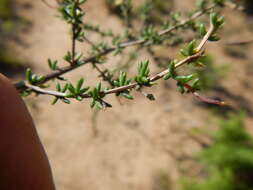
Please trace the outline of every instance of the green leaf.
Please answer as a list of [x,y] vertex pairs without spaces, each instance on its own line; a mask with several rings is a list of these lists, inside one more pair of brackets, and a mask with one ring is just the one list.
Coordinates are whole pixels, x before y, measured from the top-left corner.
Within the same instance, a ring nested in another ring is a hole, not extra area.
[[149,79],[146,77],[141,77],[141,81],[144,85],[145,84],[149,82]]
[[72,56],[70,52],[68,51],[66,55],[64,56],[64,60],[68,62],[69,63],[73,62],[72,61]]
[[204,24],[200,24],[199,27],[199,31],[201,36],[204,36],[207,32],[206,28]]
[[192,89],[195,91],[201,90],[200,89],[200,83],[198,82],[200,82],[199,78],[198,78],[194,80],[192,85]]
[[84,99],[80,96],[78,96],[77,95],[76,100],[81,101]]
[[64,97],[69,98],[76,98],[76,95],[75,94],[67,93],[68,94]]
[[30,68],[29,67],[26,71],[26,79],[28,82],[32,82],[32,72]]
[[36,81],[37,82],[41,82],[45,80],[47,78],[44,76],[39,76]]
[[154,101],[155,99],[154,95],[152,94],[147,94],[146,96],[149,100]]
[[192,41],[188,44],[186,48],[180,50],[181,54],[186,57],[189,56],[193,55],[195,53],[196,41],[194,40]]
[[63,93],[67,91],[69,85],[70,84],[66,83],[62,90]]
[[81,95],[82,94],[83,94],[89,90],[89,87],[85,87],[87,88],[84,88],[79,91]]
[[188,45],[187,50],[188,51],[188,55],[193,55],[194,54],[194,50],[196,45],[196,41],[195,40],[191,41]]
[[50,58],[49,57],[48,62],[49,68],[52,69],[52,62]]
[[69,90],[72,94],[76,94],[76,91],[74,87],[71,83],[69,83],[68,88]]
[[117,80],[113,81],[114,86],[118,86],[116,87],[121,86],[119,82],[120,81],[115,81]]
[[120,73],[119,82],[118,82],[120,86],[123,86],[125,83],[126,77],[126,73],[121,71]]
[[96,109],[103,109],[104,108],[102,104],[100,103],[102,102],[96,101],[95,100],[95,105]]
[[61,87],[59,83],[57,83],[56,87],[57,91],[61,92]]
[[134,99],[133,96],[128,93],[123,93],[125,92],[121,93],[120,94],[120,95],[128,99],[133,100]]
[[220,40],[220,37],[216,35],[213,35],[209,37],[208,40],[211,41],[215,41],[213,42],[218,41]]
[[178,85],[178,89],[180,92],[180,93],[184,94],[185,92],[184,86],[179,84]]
[[98,89],[96,88],[94,88],[93,93],[93,97],[94,99],[98,99],[99,95]]
[[60,100],[67,104],[70,104],[71,103],[70,100],[69,100],[65,98],[61,98]]
[[31,79],[31,83],[33,83],[33,84],[37,82],[37,78],[39,78],[34,74],[32,74]]
[[147,86],[151,85],[150,81],[149,76],[150,71],[148,67],[149,65],[149,61],[144,61],[146,62],[141,62],[138,66],[138,74],[135,78],[135,81],[141,85],[147,85]]
[[97,87],[96,87],[98,92],[102,91],[101,90],[101,87],[102,85],[100,81],[97,85]]
[[195,77],[196,79],[196,74],[190,74],[192,75],[184,76],[176,76],[175,79],[176,80],[181,84],[185,84],[194,79]]
[[213,25],[216,26],[217,21],[218,17],[217,13],[211,13],[210,16],[210,20]]
[[225,20],[225,17],[224,16],[220,16],[218,19],[218,21],[217,21],[219,26],[222,26],[220,25],[224,24]]
[[59,98],[55,97],[51,104],[54,105],[56,104]]
[[76,87],[76,91],[79,92],[80,92],[80,90],[84,82],[84,79],[82,77],[78,82]]
[[168,73],[162,78],[165,80],[167,80],[171,78],[171,74],[169,73]]
[[148,60],[143,63],[143,68],[145,74],[147,70],[148,70],[149,62],[149,61]]
[[206,0],[197,0],[196,5],[198,9],[204,9],[205,8],[207,3]]
[[187,57],[188,55],[188,51],[187,53],[186,49],[181,49],[180,52],[183,56]]
[[176,67],[175,69],[176,61],[174,60],[170,62],[168,70],[169,71],[168,74],[167,73],[164,77],[163,76],[164,80],[168,80],[170,78],[175,78],[176,74],[175,71]]

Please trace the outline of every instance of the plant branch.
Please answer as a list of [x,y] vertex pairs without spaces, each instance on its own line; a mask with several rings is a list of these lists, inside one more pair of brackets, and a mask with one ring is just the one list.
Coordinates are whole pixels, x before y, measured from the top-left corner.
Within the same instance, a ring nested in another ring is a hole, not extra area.
[[[78,27],[78,26],[75,21],[72,25],[72,59],[71,66],[74,66],[76,63],[75,57],[76,53],[76,36],[77,38],[76,34],[76,31]],[[76,0],[74,5],[76,8],[79,4],[79,0]],[[76,11],[74,11],[74,17],[76,17]]]
[[[46,75],[44,80],[37,84],[36,85],[42,84],[50,80],[58,77],[88,63],[90,63],[95,62],[96,58],[102,56],[106,55],[114,51],[117,47],[111,47],[95,55],[90,57],[83,60],[81,64],[76,64],[68,66],[62,68],[61,67],[59,71],[55,71]],[[177,29],[186,25],[191,21],[196,19],[217,6],[218,5],[214,4],[204,9],[197,12],[189,18],[167,29],[160,31],[159,34],[161,36],[168,34]],[[126,48],[132,46],[144,44],[146,41],[142,39],[138,40],[135,40],[121,43],[119,46],[121,48]],[[14,84],[17,89],[21,92],[22,92],[27,89],[27,86],[25,85],[26,81],[21,81],[19,82]]]
[[[175,65],[175,68],[178,68],[186,64],[188,64],[199,58],[203,56],[204,50],[204,46],[209,38],[213,33],[214,32],[214,28],[212,24],[211,24],[209,29],[208,31],[199,44],[197,48],[197,52],[193,55],[187,57],[179,62]],[[35,86],[25,83],[26,87],[38,93],[50,95],[60,98],[65,98],[67,95],[67,93],[60,93],[58,92],[45,90]],[[105,95],[113,94],[123,92],[127,90],[130,90],[140,85],[136,82],[131,84],[124,86],[103,91],[102,93]],[[154,82],[162,78],[167,74],[169,73],[169,69],[167,69],[155,75],[150,77],[149,80],[150,82]],[[212,100],[202,97],[197,93],[193,91],[190,90],[198,99],[204,101],[208,103],[218,104],[218,101]],[[85,99],[86,98],[90,98],[91,96],[87,94],[79,95]]]
[[100,73],[100,77],[102,77],[104,81],[108,82],[111,87],[113,87],[113,83],[110,77],[107,75],[108,71],[106,68],[106,70],[102,70],[98,67],[96,63],[92,63],[93,67]]
[[248,39],[250,40],[246,40],[234,41],[224,43],[224,45],[229,46],[241,46],[251,44],[253,43],[253,39]]
[[32,85],[27,83],[25,83],[25,86],[30,89],[34,92],[38,94],[47,95],[49,95],[62,98],[65,97],[66,97],[67,94],[65,93],[58,92],[56,91],[46,90],[37,86]]
[[201,42],[196,49],[197,52],[201,51],[205,45],[206,43],[213,33],[215,29],[214,25],[213,25],[211,22],[210,27],[208,31]]

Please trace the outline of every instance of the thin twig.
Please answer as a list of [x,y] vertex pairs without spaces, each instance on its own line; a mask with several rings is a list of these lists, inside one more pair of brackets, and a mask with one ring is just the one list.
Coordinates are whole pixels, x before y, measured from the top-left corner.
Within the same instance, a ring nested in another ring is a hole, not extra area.
[[[110,80],[112,79],[105,74],[108,73],[108,69],[102,70],[99,68],[96,62],[93,62],[92,64],[93,66],[96,70],[97,71],[101,74],[100,75],[103,79],[103,80],[108,82],[110,86],[113,86],[113,82]],[[94,43],[90,40],[88,38],[84,37],[84,40],[93,48],[99,52],[100,52],[100,49],[94,44],[96,43]]]
[[[76,51],[76,36],[77,38],[76,33],[78,31],[75,31],[79,28],[77,28],[78,26],[75,21],[72,25],[72,59],[71,66],[72,66],[76,65],[76,59],[75,61]],[[79,0],[76,0],[74,4],[75,7],[78,7],[79,5]],[[76,11],[74,11],[74,17],[76,17]],[[77,8],[73,9],[76,10],[76,9]]]
[[253,43],[253,39],[249,39],[249,40],[234,41],[224,43],[224,45],[229,46],[241,46],[251,44]]
[[[57,9],[59,7],[51,5],[45,0],[41,0],[46,6],[52,9]],[[59,2],[57,0],[56,2],[59,4]]]
[[36,93],[46,95],[50,95],[61,98],[66,97],[67,94],[65,93],[59,92],[48,90],[43,89],[37,86],[36,86],[26,83],[26,85],[25,83],[26,87],[30,89]]
[[84,35],[84,39],[87,43],[88,44],[93,48],[96,48],[94,49],[99,50],[96,46],[96,44],[90,40],[85,36]]
[[108,82],[111,87],[113,87],[113,83],[110,77],[110,76],[107,75],[108,71],[107,69],[103,71],[103,70],[100,69],[96,63],[91,64],[93,65],[93,66],[96,70],[97,71],[99,72],[101,77],[102,77],[104,81]]
[[75,33],[76,29],[76,25],[74,24],[72,24],[72,59],[71,66],[75,65],[75,61],[76,49],[76,37]]

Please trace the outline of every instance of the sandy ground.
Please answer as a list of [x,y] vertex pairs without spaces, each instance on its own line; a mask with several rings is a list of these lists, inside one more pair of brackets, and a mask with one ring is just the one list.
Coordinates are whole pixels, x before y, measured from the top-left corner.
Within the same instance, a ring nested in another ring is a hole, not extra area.
[[[195,105],[192,96],[181,95],[175,91],[175,84],[163,82],[150,90],[155,94],[157,101],[151,102],[138,93],[135,101],[122,101],[124,105],[120,105],[116,98],[110,96],[108,100],[113,104],[113,108],[102,111],[96,117],[98,136],[94,136],[93,110],[90,109],[88,100],[67,105],[61,103],[51,106],[49,97],[41,96],[37,98],[33,97],[26,99],[34,119],[41,138],[49,157],[53,171],[57,188],[63,190],[79,190],[83,189],[96,190],[114,190],[118,189],[135,190],[143,189],[148,190],[161,190],[166,189],[161,186],[164,173],[169,180],[175,182],[181,174],[185,174],[184,169],[189,169],[189,173],[194,174],[199,169],[186,158],[200,149],[200,145],[186,133],[193,128],[211,126],[217,120],[206,110]],[[45,6],[41,1],[19,0],[19,11],[21,15],[30,20],[33,24],[28,33],[20,34],[28,46],[17,45],[16,49],[26,59],[30,62],[37,73],[48,73],[48,67],[46,62],[48,57],[60,60],[70,47],[70,42],[66,25],[56,17],[56,11]],[[223,84],[236,96],[242,95],[248,99],[248,104],[252,106],[252,90],[242,86],[241,81],[247,80],[245,76],[246,70],[241,68],[238,73],[238,63],[250,64],[251,56],[246,61],[225,57],[223,52],[214,45],[210,45],[209,49],[219,56],[218,63],[228,62],[232,64],[231,69],[234,75],[228,77],[227,81],[234,80]],[[116,31],[122,28],[120,21],[108,13],[102,0],[88,0],[85,9],[87,14],[85,18],[88,22],[94,22],[98,24],[102,24],[104,28],[111,28]],[[96,76],[90,66],[86,66],[67,75],[73,82],[81,77],[85,77],[89,83],[95,83]],[[31,4],[31,9],[22,8],[25,3]],[[88,48],[83,44],[78,47],[84,51]],[[249,127],[252,122],[250,118],[246,120]],[[171,183],[173,190],[176,183]],[[237,26],[240,27],[240,19]]]

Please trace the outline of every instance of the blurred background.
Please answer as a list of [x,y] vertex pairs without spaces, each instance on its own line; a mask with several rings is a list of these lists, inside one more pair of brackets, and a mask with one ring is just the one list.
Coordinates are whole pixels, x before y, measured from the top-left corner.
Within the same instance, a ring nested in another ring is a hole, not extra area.
[[[24,98],[33,117],[51,163],[57,188],[63,190],[78,190],[82,189],[99,190],[140,190],[205,189],[253,189],[253,142],[251,138],[253,131],[253,53],[253,28],[252,5],[251,1],[241,1],[247,8],[243,11],[236,10],[229,7],[221,10],[226,19],[226,23],[221,32],[222,40],[217,43],[209,43],[207,47],[206,68],[197,71],[201,78],[204,96],[221,99],[227,102],[228,106],[222,107],[204,104],[196,100],[191,94],[182,95],[177,91],[175,83],[170,81],[162,81],[152,88],[147,90],[155,95],[157,101],[150,101],[139,93],[135,93],[135,101],[119,100],[113,96],[106,99],[112,104],[113,108],[100,111],[91,110],[89,100],[68,105],[61,103],[51,106],[51,97],[44,96]],[[69,28],[62,20],[57,17],[56,2],[52,0],[43,1],[39,0],[0,0],[0,72],[8,76],[15,82],[25,78],[25,69],[31,67],[35,73],[44,74],[49,72],[47,58],[58,59],[61,65],[66,65],[62,58],[71,46],[71,41]],[[178,39],[173,39],[171,47],[151,49],[155,56],[134,48],[127,51],[130,56],[108,56],[107,68],[117,66],[134,73],[140,60],[150,59],[152,63],[152,72],[156,73],[163,68],[163,60],[167,61],[178,56],[182,39],[191,38],[191,33],[185,33],[179,30],[177,35]],[[100,25],[103,30],[119,33],[124,30],[124,23],[118,14],[120,1],[108,0],[89,0],[83,7],[86,13],[84,22]],[[161,19],[168,18],[172,12],[179,11],[183,13],[195,8],[195,0],[166,0],[153,0],[152,17],[150,22],[159,23]],[[72,82],[83,76],[88,83],[94,85],[99,80],[91,65],[87,65],[66,75]],[[89,43],[78,44],[78,49],[85,54],[89,49]],[[99,39],[98,34],[90,32],[86,34],[90,40],[95,41]],[[135,10],[141,9],[145,1],[134,1]]]

